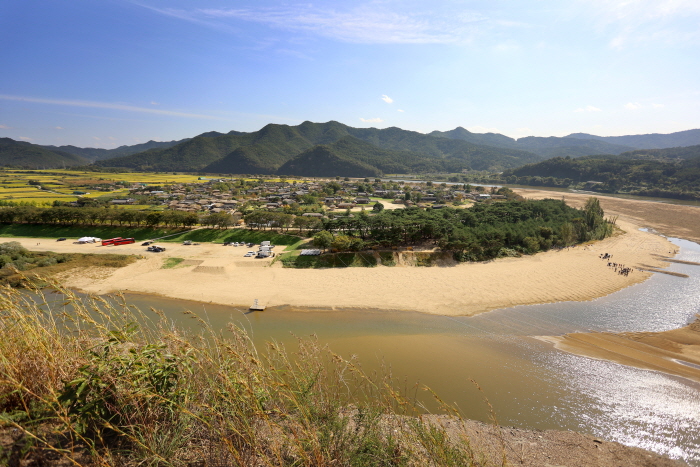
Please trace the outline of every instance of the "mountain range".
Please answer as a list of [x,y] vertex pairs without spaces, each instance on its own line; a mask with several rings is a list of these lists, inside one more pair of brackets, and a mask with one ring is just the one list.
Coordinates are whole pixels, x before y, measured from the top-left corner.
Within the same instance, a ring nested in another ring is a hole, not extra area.
[[517,140],[500,134],[492,133],[479,134],[470,132],[461,127],[445,132],[433,131],[431,135],[463,140],[468,142],[496,147],[518,149],[535,153],[545,158],[560,157],[578,157],[588,155],[599,155],[606,154],[617,155],[637,149],[655,149],[690,146],[700,144],[700,129],[689,130],[668,134],[655,134],[603,137],[582,133],[576,133],[563,137],[524,137]]
[[496,172],[538,162],[555,157],[576,157],[605,154],[631,158],[656,158],[652,150],[700,144],[700,130],[689,130],[676,133],[606,137],[577,133],[562,137],[528,137],[516,139],[495,133],[473,133],[461,127],[448,131],[425,134],[393,127],[384,129],[351,127],[338,122],[314,123],[307,121],[295,126],[270,124],[255,132],[231,131],[227,133],[213,131],[178,141],[145,143],[113,149],[81,148],[73,146],[41,146],[0,137],[0,165],[39,168],[47,168],[93,164],[103,167],[123,167],[137,170],[182,171],[241,174],[276,174],[310,176],[379,176],[386,173],[458,172],[464,170],[482,170]]
[[177,141],[159,142],[153,140],[143,143],[130,146],[124,145],[114,149],[90,148],[82,148],[70,145],[64,146],[58,146],[46,145],[42,147],[52,151],[59,151],[79,156],[89,161],[94,162],[94,161],[130,155],[155,148],[168,148],[189,139],[189,138]]
[[[497,171],[541,160],[540,156],[530,152],[509,148],[496,148],[454,139],[437,137],[394,127],[385,129],[351,127],[338,122],[314,123],[308,121],[296,126],[269,124],[256,132],[246,133],[235,132],[205,137],[199,136],[165,149],[154,149],[128,156],[99,161],[97,165],[107,167],[126,167],[142,170],[175,171],[179,170],[226,173],[276,174],[283,166],[288,175],[292,167],[295,175],[309,176],[313,173],[325,176],[345,175],[338,170],[347,168],[345,163],[352,161],[356,170],[364,166],[360,172],[367,176],[385,173],[388,167],[400,173],[432,171],[460,171],[466,169]],[[313,159],[317,166],[309,167],[300,161]],[[323,173],[318,173],[321,166],[325,168]],[[342,159],[344,163],[334,167]]]
[[59,150],[48,149],[41,146],[26,142],[16,141],[10,138],[0,138],[0,166],[4,166],[23,167],[35,169],[54,168],[61,168],[88,164],[90,162],[81,156]]

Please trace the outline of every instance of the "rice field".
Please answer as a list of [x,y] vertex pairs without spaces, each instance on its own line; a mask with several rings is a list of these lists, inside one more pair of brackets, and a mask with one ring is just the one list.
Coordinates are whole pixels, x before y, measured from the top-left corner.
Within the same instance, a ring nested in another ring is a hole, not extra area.
[[[199,180],[198,175],[163,173],[121,173],[91,172],[55,169],[48,170],[0,170],[0,201],[8,201],[20,204],[32,204],[39,207],[52,205],[54,201],[70,202],[78,200],[79,196],[73,192],[78,191],[86,192],[82,197],[92,198],[105,197],[113,198],[127,196],[129,192],[128,188],[105,191],[97,190],[89,188],[99,184],[111,185],[120,182],[129,185],[136,183],[156,186],[177,183],[189,183],[204,182],[208,180]],[[148,209],[148,206],[128,206],[129,209]]]

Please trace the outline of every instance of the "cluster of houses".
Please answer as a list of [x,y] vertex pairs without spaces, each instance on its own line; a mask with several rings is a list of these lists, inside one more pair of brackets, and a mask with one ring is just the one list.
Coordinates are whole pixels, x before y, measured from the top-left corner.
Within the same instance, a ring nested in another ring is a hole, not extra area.
[[[462,185],[442,186],[437,189],[424,183],[399,184],[395,182],[385,183],[364,183],[357,181],[272,181],[243,182],[233,179],[219,179],[187,184],[175,184],[164,190],[152,191],[143,186],[132,187],[130,192],[133,197],[112,200],[112,204],[134,204],[137,197],[147,197],[158,201],[169,209],[188,212],[233,213],[244,203],[253,203],[260,208],[271,210],[278,210],[294,203],[304,204],[305,195],[312,195],[327,211],[352,209],[359,205],[370,205],[376,202],[369,197],[386,199],[397,205],[440,208],[455,201],[498,199],[506,196],[460,189]],[[233,191],[220,190],[221,182],[235,186]],[[319,217],[323,215],[319,212],[310,212],[303,215]],[[405,191],[409,186],[411,195],[406,200]],[[334,184],[332,189],[327,189],[330,183]]]

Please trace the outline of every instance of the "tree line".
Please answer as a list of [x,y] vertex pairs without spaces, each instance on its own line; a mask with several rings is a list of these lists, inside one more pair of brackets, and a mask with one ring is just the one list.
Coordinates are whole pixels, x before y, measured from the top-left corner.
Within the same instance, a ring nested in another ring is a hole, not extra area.
[[0,223],[7,224],[19,223],[36,224],[92,225],[162,227],[190,227],[200,223],[209,223],[218,217],[214,214],[203,218],[195,213],[168,210],[162,211],[142,211],[126,209],[116,209],[81,207],[67,207],[63,206],[44,208],[29,206],[14,206],[0,208]]
[[454,251],[456,259],[468,261],[478,261],[500,257],[534,253],[556,247],[565,247],[576,243],[605,238],[613,233],[612,222],[607,221],[597,199],[592,197],[582,210],[575,209],[558,200],[510,201],[486,204],[481,202],[467,209],[444,208],[423,210],[416,208],[383,211],[371,216],[364,211],[352,217],[339,217],[323,221],[323,230],[314,236],[314,242],[319,247],[355,251],[373,246],[386,247],[431,243],[445,250]]

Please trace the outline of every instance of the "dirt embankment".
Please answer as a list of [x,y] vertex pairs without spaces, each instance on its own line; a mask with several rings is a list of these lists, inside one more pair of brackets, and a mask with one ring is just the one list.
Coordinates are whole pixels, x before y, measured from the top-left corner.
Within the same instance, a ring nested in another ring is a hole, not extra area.
[[488,461],[485,465],[500,465],[530,467],[675,467],[688,465],[683,462],[671,459],[643,449],[625,446],[619,443],[605,441],[601,439],[570,431],[540,430],[527,430],[510,427],[501,427],[470,420],[457,420],[442,416],[431,416],[432,421],[443,426],[453,439],[466,435],[475,451],[482,453]]

